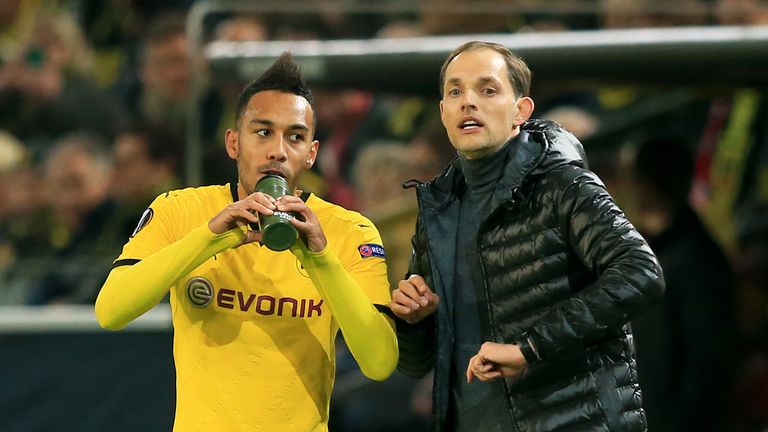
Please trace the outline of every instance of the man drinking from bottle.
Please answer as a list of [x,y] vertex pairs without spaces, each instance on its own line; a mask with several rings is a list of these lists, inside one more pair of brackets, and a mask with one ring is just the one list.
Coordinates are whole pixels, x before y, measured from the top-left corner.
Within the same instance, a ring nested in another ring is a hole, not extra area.
[[[313,139],[315,124],[311,95],[290,55],[285,53],[266,72],[245,87],[239,99],[235,127],[226,131],[226,153],[237,162],[238,181],[228,185],[199,187],[167,192],[157,197],[143,215],[132,237],[126,243],[96,301],[96,316],[102,327],[118,330],[154,306],[169,292],[174,328],[174,356],[177,375],[177,400],[174,430],[239,430],[327,431],[330,394],[334,378],[334,340],[339,328],[364,374],[379,381],[389,377],[398,359],[397,343],[391,321],[376,308],[388,304],[390,298],[384,253],[378,231],[368,219],[307,193],[294,193],[300,174],[314,165],[319,143]],[[295,215],[289,221],[298,234],[289,251],[276,251],[262,245],[262,232],[252,229],[263,218],[279,212]],[[258,181],[269,175],[283,177],[291,193],[277,197],[255,190]]]

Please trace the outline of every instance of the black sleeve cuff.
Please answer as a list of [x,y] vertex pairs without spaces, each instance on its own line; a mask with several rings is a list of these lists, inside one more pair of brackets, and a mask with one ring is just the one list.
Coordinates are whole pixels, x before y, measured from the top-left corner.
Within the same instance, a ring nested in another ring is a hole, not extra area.
[[524,334],[522,339],[518,343],[521,351],[526,360],[530,364],[536,362],[541,361],[541,358],[533,342],[529,336]]
[[379,304],[374,304],[375,309],[379,312],[393,319],[393,320],[397,320],[398,318],[397,317],[391,310],[388,306]]
[[374,304],[375,309],[379,312],[391,318],[395,323],[397,333],[410,334],[422,332],[433,327],[435,313],[415,324],[410,324],[395,315],[387,305]]

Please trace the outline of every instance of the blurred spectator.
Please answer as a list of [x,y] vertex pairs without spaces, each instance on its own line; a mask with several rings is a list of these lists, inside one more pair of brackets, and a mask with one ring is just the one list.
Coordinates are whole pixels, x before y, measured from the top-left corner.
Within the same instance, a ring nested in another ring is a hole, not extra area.
[[359,209],[365,215],[378,227],[386,251],[388,272],[391,286],[395,286],[406,274],[412,250],[410,238],[415,226],[417,213],[416,198],[413,190],[404,190],[401,185],[414,175],[416,161],[409,147],[403,144],[394,142],[375,142],[362,150],[353,167],[354,182],[356,187]]
[[646,9],[643,1],[606,0],[600,0],[602,23],[604,27],[609,29],[630,28],[651,27],[655,24],[651,15]]
[[185,127],[186,111],[191,72],[187,55],[188,39],[186,33],[185,18],[183,14],[173,12],[160,15],[151,22],[141,43],[139,57],[139,70],[140,88],[134,89],[135,93],[128,96],[128,102],[136,121],[157,128],[161,128],[182,137],[186,132]]
[[[412,250],[410,239],[414,229],[418,210],[414,191],[403,189],[402,184],[419,173],[420,160],[414,148],[396,141],[373,141],[358,152],[351,170],[351,177],[359,210],[378,227],[386,252],[388,276],[393,288],[406,273]],[[397,372],[384,382],[375,382],[365,379],[355,364],[351,354],[342,339],[338,337],[336,350],[338,375],[332,398],[330,431],[339,432],[387,432],[427,430],[431,413],[431,380],[424,384],[419,380],[410,379]],[[425,411],[416,409],[426,401],[423,394],[426,389],[429,404]],[[430,155],[422,153],[428,161]]]
[[328,35],[330,32],[322,21],[318,21],[316,15],[313,14],[309,15],[299,15],[281,16],[270,21],[273,27],[271,40],[282,41],[320,40],[329,39]]
[[101,87],[111,87],[119,81],[135,79],[138,46],[147,25],[154,17],[175,10],[184,13],[192,4],[194,0],[159,0],[151,1],[119,0],[77,0],[78,18],[85,34],[94,49],[95,59],[94,77]]
[[117,218],[123,221],[122,230],[124,238],[128,237],[138,223],[140,215],[147,206],[160,192],[176,189],[179,183],[176,173],[184,154],[183,141],[177,137],[171,136],[159,130],[137,128],[121,133],[116,139],[112,153],[113,169],[111,183],[111,195],[117,203]]
[[[104,144],[98,138],[84,134],[77,133],[63,138],[56,143],[45,162],[45,190],[58,224],[69,233],[77,232],[86,225],[84,215],[98,207],[107,196],[111,163]],[[68,242],[64,239],[73,237],[67,234],[56,236],[64,241],[54,241],[55,246]]]
[[39,15],[26,39],[22,52],[4,64],[0,70],[0,128],[7,130],[29,145],[45,145],[63,134],[77,130],[92,130],[109,139],[124,118],[122,107],[95,86],[91,78],[92,54],[73,18],[65,13]]
[[58,0],[52,0],[46,1],[40,0],[3,0],[0,4],[0,64],[4,63],[17,56],[24,47],[24,40],[27,36],[35,22],[38,16],[44,13],[50,13],[61,9]]
[[[347,208],[358,209],[354,188],[352,182],[352,167],[359,151],[374,140],[394,138],[388,120],[392,111],[391,103],[375,97],[372,93],[351,89],[332,89],[316,86],[313,90],[315,110],[318,119],[316,136],[321,142],[318,160],[319,169],[327,184],[324,195],[332,202]],[[321,191],[312,190],[321,195]]]
[[376,35],[376,38],[383,39],[388,39],[407,38],[424,36],[424,30],[420,23],[412,20],[394,20],[386,24],[380,29]]
[[[459,0],[439,0],[434,2],[427,3],[422,7],[421,16],[421,24],[427,34],[434,35],[457,34],[506,32],[520,24],[509,14],[502,13],[488,8],[489,3],[478,1],[485,10],[481,12],[472,12],[465,9],[460,13],[454,10],[455,6],[462,7],[472,3]],[[439,3],[439,7],[434,7],[434,3]]]
[[707,0],[680,0],[673,3],[661,2],[657,0],[637,0],[633,1],[619,0],[599,0],[603,26],[607,28],[675,27],[680,26],[704,25],[708,23],[708,17]]
[[739,318],[748,356],[740,371],[736,401],[736,415],[745,430],[765,431],[768,427],[768,318],[766,314],[768,307],[768,195],[764,195],[761,202],[753,202],[745,205],[738,217],[739,246],[735,261],[735,267],[739,280],[740,305]]
[[105,279],[114,256],[115,247],[125,240],[114,218],[115,204],[108,197],[111,172],[111,164],[109,154],[102,141],[92,135],[76,133],[60,139],[45,160],[44,187],[52,211],[49,229],[53,263],[36,286],[31,287],[29,298],[30,304],[65,303],[92,303]]
[[760,177],[768,165],[768,122],[768,93],[759,88],[736,88],[731,94],[718,96],[712,99],[704,130],[701,136],[697,152],[694,202],[703,215],[708,226],[730,254],[735,254],[738,248],[736,220],[744,203],[760,198]]
[[113,150],[112,196],[121,203],[130,203],[141,202],[146,204],[162,191],[173,189],[174,184],[178,182],[174,174],[183,157],[183,142],[176,137],[169,136],[160,131],[137,129],[121,133],[116,139]]
[[[263,15],[270,28],[271,39],[281,41],[347,39],[371,38],[383,24],[387,20],[382,14],[368,13],[361,8],[354,12],[348,12],[325,0],[306,0],[300,13],[298,8],[288,13],[278,12],[267,13]],[[353,6],[359,0],[353,0],[347,3]]]
[[[392,141],[374,141],[359,151],[351,171],[359,209],[377,225],[385,247],[390,284],[394,286],[405,275],[412,250],[410,237],[414,230],[417,213],[416,199],[413,190],[404,190],[401,185],[407,180],[425,175],[431,178],[438,171],[431,172],[433,164],[438,169],[443,168],[442,158],[434,153],[435,147],[428,143],[426,129],[422,129],[419,147]],[[337,363],[339,367],[339,375],[332,399],[331,430],[338,432],[387,432],[424,430],[428,429],[431,412],[431,378],[416,380],[408,378],[397,372],[385,382],[377,383],[365,380],[354,364],[347,348],[340,341],[337,345]],[[445,132],[441,125],[434,134],[445,139]],[[392,412],[400,413],[393,417]]]
[[[669,135],[696,136],[700,131],[701,121],[705,107],[700,97],[689,88],[684,87],[662,88],[632,84],[634,85],[601,85],[595,91],[593,100],[585,99],[585,104],[579,106],[586,109],[600,120],[597,129],[585,142],[585,147],[614,146],[616,142],[634,134],[643,134],[649,130],[665,130]],[[691,26],[706,24],[709,19],[707,4],[708,0],[683,0],[679,2],[667,3],[651,0],[628,1],[618,0],[598,0],[602,28],[609,29]]]
[[[707,224],[721,243],[732,253],[737,249],[737,229],[735,221],[740,204],[751,199],[750,195],[760,194],[756,189],[760,170],[768,165],[768,150],[764,150],[768,145],[768,94],[763,88],[739,87],[711,98],[697,149],[693,199],[694,206],[702,213]],[[762,25],[768,23],[768,4],[750,1],[728,0],[717,0],[718,19],[721,24],[732,25]],[[764,199],[768,201],[767,192]]]
[[[692,89],[684,86],[662,88],[653,86],[632,84],[609,84],[597,86],[589,92],[567,94],[571,100],[564,100],[563,92],[554,96],[554,101],[545,110],[553,110],[566,106],[572,106],[597,120],[594,129],[589,120],[579,119],[571,113],[557,113],[571,118],[564,121],[575,121],[585,126],[586,131],[576,131],[584,134],[584,148],[614,147],[628,136],[636,135],[645,136],[648,130],[663,130],[670,136],[694,137],[700,133],[702,119],[705,114],[706,104],[703,97]],[[606,29],[612,30],[616,29],[705,25],[709,19],[708,0],[686,0],[672,4],[651,0],[630,1],[616,0],[599,0],[595,3],[600,14],[598,22]]]
[[650,139],[639,146],[633,166],[633,188],[637,195],[636,212],[633,222],[648,241],[662,265],[667,288],[663,300],[632,322],[637,349],[638,376],[643,390],[643,404],[647,414],[648,429],[652,431],[729,431],[729,414],[732,410],[734,374],[738,358],[735,319],[735,286],[734,275],[723,251],[708,233],[701,221],[688,203],[688,199],[693,171],[693,157],[685,145],[674,140]]
[[[167,12],[159,15],[151,22],[141,43],[139,59],[139,74],[140,82],[128,89],[127,100],[136,122],[179,139],[188,136],[190,126],[194,128],[194,132],[202,137],[201,142],[206,165],[206,182],[222,184],[232,179],[234,171],[221,166],[222,156],[223,133],[219,134],[224,117],[225,108],[220,94],[204,80],[199,84],[205,87],[200,90],[201,116],[197,121],[188,124],[188,109],[190,105],[192,68],[188,54],[189,37],[186,33],[186,19],[183,13],[176,12]],[[194,64],[194,68],[200,68],[202,64]],[[210,160],[213,154],[217,155]]]
[[18,256],[32,256],[48,245],[47,232],[45,228],[46,216],[43,211],[46,201],[39,172],[37,168],[26,163],[22,163],[5,171],[0,171],[0,239],[0,243],[7,242],[13,257]]
[[408,177],[425,182],[431,180],[439,174],[457,155],[455,150],[448,140],[445,129],[438,114],[435,114],[427,116],[411,141],[409,145],[411,149],[410,151],[416,165],[414,174]]
[[[223,184],[231,181],[237,176],[235,165],[227,155],[224,149],[224,137],[227,129],[233,127],[235,119],[236,105],[240,91],[245,84],[235,79],[221,79],[215,81],[206,102],[204,115],[206,119],[206,130],[203,140],[203,166],[204,184]],[[249,41],[261,41],[267,39],[269,30],[264,20],[259,16],[247,14],[241,14],[223,20],[216,25],[212,34],[212,41],[244,42]]]
[[0,305],[20,305],[26,303],[30,287],[43,267],[37,259],[49,244],[45,229],[47,218],[43,210],[43,202],[38,174],[34,168],[23,165],[8,171],[0,172],[0,235]]
[[719,23],[723,25],[768,25],[768,5],[762,0],[716,0],[717,16]]
[[[22,164],[27,155],[23,144],[10,134],[4,131],[0,130],[0,174],[9,171]],[[3,205],[2,200],[0,200],[0,206]]]
[[406,199],[411,202],[413,193],[403,189],[401,185],[413,175],[415,161],[406,144],[392,141],[375,141],[362,150],[358,156],[352,169],[354,181],[357,191],[358,202],[362,212],[380,213],[392,210],[392,204]]
[[14,219],[23,214],[30,208],[28,204],[39,188],[19,188],[20,185],[25,184],[27,160],[29,156],[23,144],[8,133],[0,131],[0,222],[0,238],[6,239]]
[[244,14],[231,17],[217,24],[213,33],[213,39],[219,41],[262,41],[269,39],[269,30],[265,23],[259,16],[255,15]]
[[101,87],[111,87],[116,84],[121,74],[128,70],[131,74],[136,61],[136,48],[144,22],[144,18],[138,9],[138,2],[122,0],[80,0],[78,10],[78,16],[85,35],[94,50],[94,78]]
[[576,136],[582,142],[587,139],[595,133],[599,126],[599,119],[587,110],[577,106],[567,105],[563,105],[552,108],[541,116],[541,117],[554,121]]
[[40,253],[41,248],[48,246],[44,228],[46,220],[42,208],[44,204],[38,171],[30,163],[28,153],[23,145],[9,134],[0,131],[0,304],[23,304],[33,271],[17,264],[25,259]]

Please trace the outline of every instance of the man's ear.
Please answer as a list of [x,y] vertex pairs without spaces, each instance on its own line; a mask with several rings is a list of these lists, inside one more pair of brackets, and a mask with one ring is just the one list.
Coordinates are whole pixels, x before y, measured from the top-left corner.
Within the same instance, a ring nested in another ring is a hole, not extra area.
[[311,169],[314,164],[316,160],[318,154],[319,148],[319,140],[314,140],[311,144],[309,153],[307,158],[305,162],[305,169]]
[[520,126],[530,118],[534,110],[535,105],[533,100],[529,97],[525,96],[518,99],[516,103],[517,107],[517,114],[515,118],[515,125]]
[[225,144],[226,150],[228,155],[231,159],[236,160],[238,156],[239,152],[239,134],[236,130],[228,129],[227,128],[225,136]]

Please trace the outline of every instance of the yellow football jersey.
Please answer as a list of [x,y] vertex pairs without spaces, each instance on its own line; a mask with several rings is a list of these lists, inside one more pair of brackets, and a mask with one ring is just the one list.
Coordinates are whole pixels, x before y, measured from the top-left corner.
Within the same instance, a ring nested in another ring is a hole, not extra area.
[[[218,254],[175,282],[170,292],[174,331],[174,354],[177,376],[177,402],[174,431],[326,431],[330,397],[335,375],[334,340],[339,327],[297,258],[290,251],[276,252],[253,242]],[[182,238],[205,223],[237,198],[236,185],[210,186],[173,191],[157,197],[144,214],[133,236],[125,246],[115,265],[131,264]],[[337,256],[349,274],[365,292],[373,304],[388,304],[390,297],[384,253],[379,233],[370,221],[361,215],[329,203],[313,195],[306,195],[305,202],[317,215],[327,238],[329,250]]]

